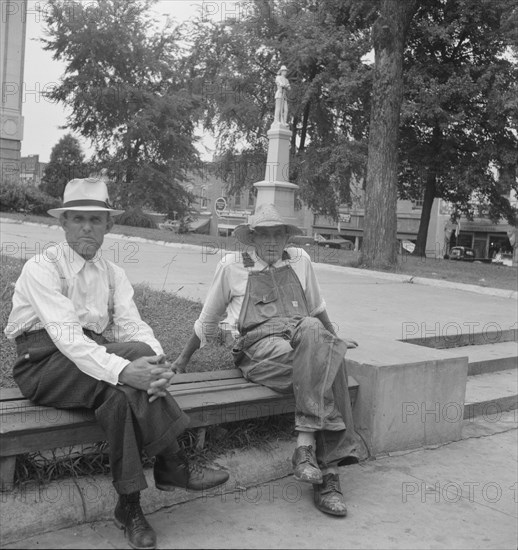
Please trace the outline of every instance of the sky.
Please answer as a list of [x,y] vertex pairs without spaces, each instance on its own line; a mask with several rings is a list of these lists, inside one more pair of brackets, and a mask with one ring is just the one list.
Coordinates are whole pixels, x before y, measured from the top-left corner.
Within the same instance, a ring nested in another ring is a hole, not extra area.
[[[53,60],[51,52],[43,50],[40,39],[45,37],[45,26],[41,12],[45,10],[45,2],[40,0],[28,0],[27,21],[27,32],[25,56],[22,114],[24,118],[24,134],[21,151],[22,156],[38,153],[40,162],[48,162],[52,148],[69,130],[59,128],[66,123],[66,110],[63,105],[52,102],[43,96],[43,92],[59,80],[64,71],[64,63]],[[180,22],[194,17],[200,10],[209,17],[219,17],[225,8],[230,10],[232,2],[196,0],[161,0],[152,8],[156,18],[169,17]],[[88,142],[76,134],[88,159],[93,152]]]

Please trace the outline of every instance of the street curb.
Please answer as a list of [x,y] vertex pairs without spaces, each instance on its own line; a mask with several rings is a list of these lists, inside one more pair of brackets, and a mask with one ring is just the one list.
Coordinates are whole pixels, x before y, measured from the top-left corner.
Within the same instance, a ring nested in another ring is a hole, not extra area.
[[[488,287],[484,287],[476,285],[419,277],[409,275],[389,273],[358,268],[353,268],[313,262],[316,270],[323,270],[336,271],[356,276],[361,276],[404,283],[451,289],[485,295],[518,300],[518,291]],[[201,245],[196,245],[184,243],[173,243],[164,241],[160,241],[138,237],[133,237],[109,232],[108,237],[113,237],[124,240],[130,240],[137,242],[149,243],[174,248],[179,248],[191,250],[199,250]],[[14,223],[38,226],[44,225],[51,228],[59,229],[61,226],[32,222],[28,222],[0,217],[0,221],[8,223]],[[220,253],[218,249],[215,253]]]
[[505,298],[518,299],[518,291],[488,287],[483,287],[476,285],[461,283],[456,283],[442,280],[419,277],[403,274],[396,274],[363,269],[359,268],[353,268],[342,266],[335,266],[327,264],[314,263],[315,270],[325,270],[345,273],[355,276],[361,276],[404,283],[452,289]]
[[[2,545],[24,539],[31,536],[80,524],[112,519],[117,497],[109,475],[100,475],[90,478],[69,478],[41,485],[29,483],[11,492],[0,493],[0,540]],[[246,497],[246,489],[273,481],[293,474],[290,458],[295,445],[294,440],[269,443],[269,448],[254,448],[232,451],[215,459],[215,465],[228,470],[231,476],[225,485],[203,492],[192,492],[181,489],[170,492],[159,491],[154,486],[152,470],[146,468],[145,473],[149,488],[141,493],[141,502],[144,512],[148,514],[163,508],[198,499],[217,498],[224,499],[226,494],[241,492]]]

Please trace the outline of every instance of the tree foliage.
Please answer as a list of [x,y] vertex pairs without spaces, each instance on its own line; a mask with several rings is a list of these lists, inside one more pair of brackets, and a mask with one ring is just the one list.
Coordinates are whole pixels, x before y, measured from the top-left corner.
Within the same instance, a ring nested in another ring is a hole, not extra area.
[[[273,84],[276,68],[287,63],[292,87],[289,101],[292,132],[291,180],[301,185],[301,197],[315,212],[336,216],[339,204],[350,201],[350,182],[365,180],[371,108],[374,101],[384,100],[383,91],[372,89],[373,71],[361,58],[372,46],[370,31],[385,5],[388,17],[407,3],[394,1],[384,4],[381,0],[300,2],[262,0],[247,4],[246,12],[237,13],[235,18],[213,23],[199,20],[191,31],[193,51],[186,66],[203,105],[203,124],[217,135],[220,173],[229,180],[231,192],[262,178],[267,143],[266,134],[273,112]],[[403,68],[404,82],[399,150],[398,197],[420,199],[427,188],[419,241],[425,244],[432,198],[440,196],[453,203],[460,213],[473,214],[473,198],[478,196],[494,219],[503,214],[512,221],[514,215],[502,193],[516,182],[516,107],[516,64],[504,55],[517,44],[518,11],[515,0],[433,0],[417,3],[417,10],[408,29]],[[394,218],[392,201],[385,200],[378,212],[368,212],[366,218]],[[367,210],[374,204],[372,196],[367,199]]]
[[464,214],[471,218],[481,206],[495,221],[503,215],[512,224],[516,223],[516,215],[504,194],[516,187],[516,169],[518,157],[518,67],[509,54],[513,40],[508,24],[513,12],[518,17],[515,0],[433,0],[420,4],[409,33],[405,55],[405,100],[402,108],[400,191],[403,198],[425,198],[415,254],[424,255],[431,209],[434,198],[443,198],[453,204],[457,215]]
[[153,0],[100,0],[88,3],[51,0],[45,13],[49,37],[44,40],[45,48],[53,52],[53,58],[66,62],[66,69],[61,81],[49,94],[50,98],[69,106],[68,126],[90,140],[95,147],[97,163],[108,167],[119,188],[117,194],[122,207],[146,203],[163,211],[182,211],[187,208],[190,197],[179,184],[196,164],[198,157],[194,144],[194,115],[196,103],[186,89],[184,76],[178,69],[181,52],[178,29],[168,24],[160,30],[149,14]]
[[192,52],[185,67],[191,77],[193,89],[202,97],[202,121],[205,128],[217,135],[217,154],[222,175],[228,179],[231,192],[263,179],[267,144],[267,132],[273,120],[275,77],[280,66],[286,63],[291,87],[289,98],[289,113],[292,131],[291,146],[291,180],[301,186],[301,198],[316,211],[337,215],[339,203],[349,201],[349,185],[353,178],[361,179],[365,169],[367,121],[370,81],[370,69],[360,60],[369,50],[367,20],[371,16],[367,4],[338,0],[310,1],[262,0],[247,4],[248,9],[235,18],[217,22],[195,21],[191,30]]
[[66,134],[52,149],[49,162],[46,166],[44,172],[41,185],[41,189],[54,197],[61,199],[66,183],[72,179],[84,177],[87,175],[88,167],[83,154],[79,140],[70,134]]

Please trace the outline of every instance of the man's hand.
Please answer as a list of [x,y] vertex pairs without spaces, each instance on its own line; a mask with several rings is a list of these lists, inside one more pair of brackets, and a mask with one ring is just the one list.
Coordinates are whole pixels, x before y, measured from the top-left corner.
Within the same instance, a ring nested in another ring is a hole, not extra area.
[[350,349],[358,347],[359,344],[356,341],[348,339],[344,339],[347,345],[347,349]]
[[165,360],[165,355],[142,357],[128,364],[119,375],[119,381],[124,384],[146,392],[151,395],[161,396],[165,395],[166,389],[174,373],[171,370],[171,364]]
[[159,397],[165,396],[167,392],[167,387],[172,383],[172,379],[177,372],[184,372],[179,370],[178,364],[178,358],[173,364],[167,363],[169,367],[169,371],[159,379],[151,383],[150,388],[147,393],[151,395],[149,401],[151,403]]
[[185,372],[188,361],[183,359],[182,359],[180,355],[172,364],[172,370],[175,372],[181,373]]

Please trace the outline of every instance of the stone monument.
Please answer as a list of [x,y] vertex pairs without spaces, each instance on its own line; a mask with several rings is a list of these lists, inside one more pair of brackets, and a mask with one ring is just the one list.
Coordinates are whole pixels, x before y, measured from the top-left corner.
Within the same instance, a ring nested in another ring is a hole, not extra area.
[[269,140],[266,167],[264,180],[254,183],[257,190],[256,208],[261,204],[267,203],[274,204],[282,216],[286,218],[290,223],[297,224],[295,213],[295,192],[299,186],[289,182],[289,160],[291,133],[288,123],[288,98],[287,93],[290,88],[290,83],[286,76],[287,72],[286,66],[282,66],[278,71],[275,81],[277,88],[275,95],[275,111],[274,120],[267,134]]
[[2,46],[0,50],[0,83],[1,91],[0,120],[0,169],[2,178],[17,177],[20,171],[20,159],[21,141],[23,137],[23,123],[22,110],[24,83],[23,79],[27,13],[27,0],[10,0],[1,4],[1,16],[0,25]]

